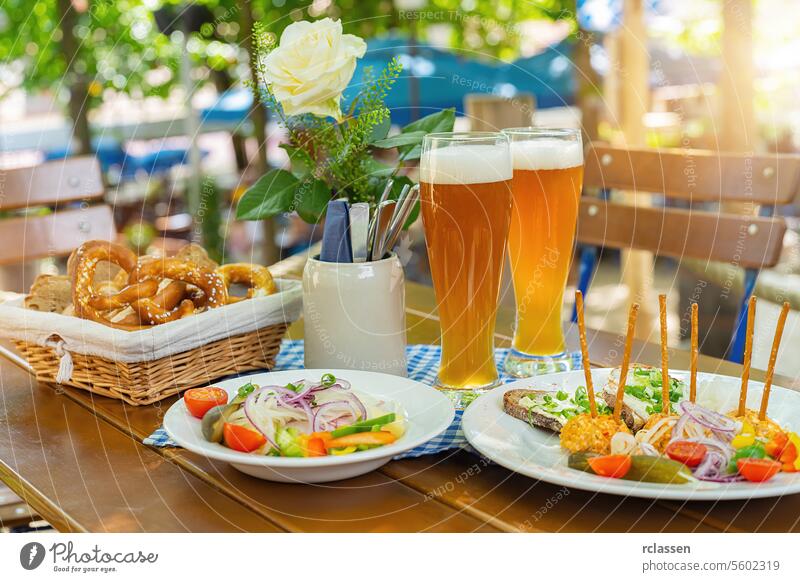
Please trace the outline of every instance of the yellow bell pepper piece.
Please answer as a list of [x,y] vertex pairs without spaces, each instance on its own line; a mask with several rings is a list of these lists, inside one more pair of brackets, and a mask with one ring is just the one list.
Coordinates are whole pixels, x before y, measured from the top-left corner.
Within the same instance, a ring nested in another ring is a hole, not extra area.
[[755,430],[752,424],[746,421],[742,423],[742,428],[739,434],[733,438],[731,444],[734,448],[738,449],[755,444]]
[[356,452],[357,448],[356,446],[348,446],[350,447],[338,448],[333,448],[329,449],[330,454],[338,456],[341,455],[345,455],[350,454]]
[[797,457],[794,462],[794,468],[798,471],[800,471],[800,436],[796,433],[792,432],[788,434],[789,442],[795,445],[795,449],[798,453]]

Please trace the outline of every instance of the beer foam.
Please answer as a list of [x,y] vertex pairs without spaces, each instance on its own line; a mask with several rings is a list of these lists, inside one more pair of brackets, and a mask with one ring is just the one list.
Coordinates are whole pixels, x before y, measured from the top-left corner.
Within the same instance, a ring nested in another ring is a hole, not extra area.
[[433,149],[425,153],[421,161],[420,170],[420,181],[432,184],[466,184],[489,183],[512,179],[512,169],[510,156],[505,146],[495,145],[479,145],[465,144]]
[[512,142],[511,146],[514,169],[527,170],[547,170],[564,169],[583,165],[583,151],[580,142],[543,138],[534,140]]

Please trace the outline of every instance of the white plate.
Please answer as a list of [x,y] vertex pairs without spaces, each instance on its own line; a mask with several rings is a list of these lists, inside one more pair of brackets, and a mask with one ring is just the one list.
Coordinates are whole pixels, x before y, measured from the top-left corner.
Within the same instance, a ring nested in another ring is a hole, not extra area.
[[407,414],[407,432],[399,439],[390,445],[346,455],[314,458],[286,458],[250,454],[234,451],[220,444],[206,441],[201,434],[201,421],[190,415],[182,399],[175,403],[164,416],[164,428],[173,440],[186,449],[213,459],[225,461],[244,473],[267,480],[286,482],[318,483],[350,478],[367,473],[385,464],[394,456],[409,450],[442,433],[452,422],[455,412],[450,400],[432,387],[406,378],[372,372],[345,370],[293,370],[244,376],[213,384],[226,390],[232,398],[240,386],[249,382],[258,385],[284,385],[302,378],[317,380],[326,372],[350,381],[354,392],[368,394],[383,400],[397,402]]
[[[504,413],[502,407],[503,395],[507,390],[524,388],[562,390],[572,394],[578,386],[585,386],[584,371],[577,370],[516,381],[494,390],[476,399],[466,410],[463,417],[463,429],[467,439],[479,452],[502,466],[529,477],[564,486],[596,492],[636,497],[687,500],[728,500],[780,496],[800,492],[800,474],[780,473],[768,482],[761,484],[742,482],[725,484],[702,482],[681,485],[671,484],[642,483],[601,477],[567,468],[567,452],[560,448],[558,436],[551,432],[537,428]],[[729,411],[737,406],[741,379],[716,374],[698,373],[698,403],[716,410]],[[775,386],[772,386],[768,416],[788,430],[797,431],[800,426],[800,393]],[[750,381],[747,403],[748,408],[759,409],[763,383]],[[596,369],[591,372],[596,390],[605,385],[610,369]],[[688,380],[688,372],[677,370],[669,373]]]

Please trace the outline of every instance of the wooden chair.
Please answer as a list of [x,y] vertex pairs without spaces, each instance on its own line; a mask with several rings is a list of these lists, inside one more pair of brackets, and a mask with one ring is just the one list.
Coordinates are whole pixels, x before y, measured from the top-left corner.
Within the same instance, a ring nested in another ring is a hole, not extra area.
[[465,113],[470,122],[472,131],[498,131],[504,128],[517,127],[524,127],[532,125],[535,108],[535,97],[529,93],[520,93],[511,97],[504,97],[491,94],[475,93],[464,96],[464,107]]
[[[586,293],[597,261],[597,248],[638,249],[677,259],[690,258],[706,261],[719,261],[745,270],[744,294],[739,305],[730,354],[734,361],[741,362],[748,299],[753,292],[760,269],[778,264],[786,226],[782,218],[773,216],[774,207],[793,202],[800,186],[800,156],[779,154],[759,155],[720,153],[702,150],[668,150],[615,148],[603,143],[592,143],[586,147],[584,189],[599,189],[599,197],[584,195],[580,203],[577,239],[581,247],[577,287]],[[607,198],[611,189],[664,194],[664,207],[637,207],[615,203]],[[741,203],[745,210],[740,215],[708,210],[712,203]],[[670,200],[682,204],[687,208],[669,207]]]
[[42,207],[49,210],[44,212],[0,218],[0,266],[30,261],[47,257],[55,257],[67,255],[87,240],[94,239],[113,240],[116,234],[111,207],[102,203],[104,189],[100,165],[95,157],[75,157],[69,159],[50,162],[31,167],[0,170],[0,211],[14,211],[35,207]]
[[[78,157],[65,160],[45,163],[37,166],[0,170],[0,215],[10,211],[13,216],[7,217],[0,216],[0,274],[10,275],[19,291],[24,291],[28,284],[21,276],[31,273],[34,277],[39,269],[32,262],[38,259],[67,255],[85,241],[91,239],[113,239],[116,233],[111,208],[101,202],[104,192],[100,165],[94,157]],[[12,495],[6,497],[0,487],[0,518],[7,527],[31,522],[31,512],[21,500]],[[28,364],[9,348],[0,344],[0,355],[30,371]],[[20,215],[14,211],[37,207],[45,208],[45,212]]]

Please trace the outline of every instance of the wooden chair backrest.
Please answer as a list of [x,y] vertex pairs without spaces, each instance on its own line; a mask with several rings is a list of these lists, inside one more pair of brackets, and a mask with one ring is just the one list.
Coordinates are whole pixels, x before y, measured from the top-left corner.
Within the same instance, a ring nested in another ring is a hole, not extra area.
[[584,196],[579,211],[578,242],[586,244],[620,249],[629,248],[651,251],[658,255],[730,262],[744,268],[773,267],[779,260],[786,226],[783,218],[755,215],[756,206],[773,206],[793,202],[800,185],[800,156],[783,154],[757,155],[730,154],[691,150],[623,149],[595,143],[586,148],[584,187],[662,194],[668,199],[688,202],[743,203],[747,212],[735,214],[692,208],[650,207],[626,205]]
[[0,218],[0,265],[7,265],[45,257],[67,255],[87,240],[96,239],[114,240],[116,234],[111,207],[101,203],[104,193],[101,169],[95,157],[76,157],[29,167],[0,170],[0,212],[35,207],[49,208],[52,212]]
[[491,94],[479,93],[474,93],[464,96],[464,107],[465,113],[471,124],[471,131],[498,131],[505,128],[518,127],[524,127],[532,125],[535,108],[535,99],[533,95],[528,93],[519,93],[510,98]]

